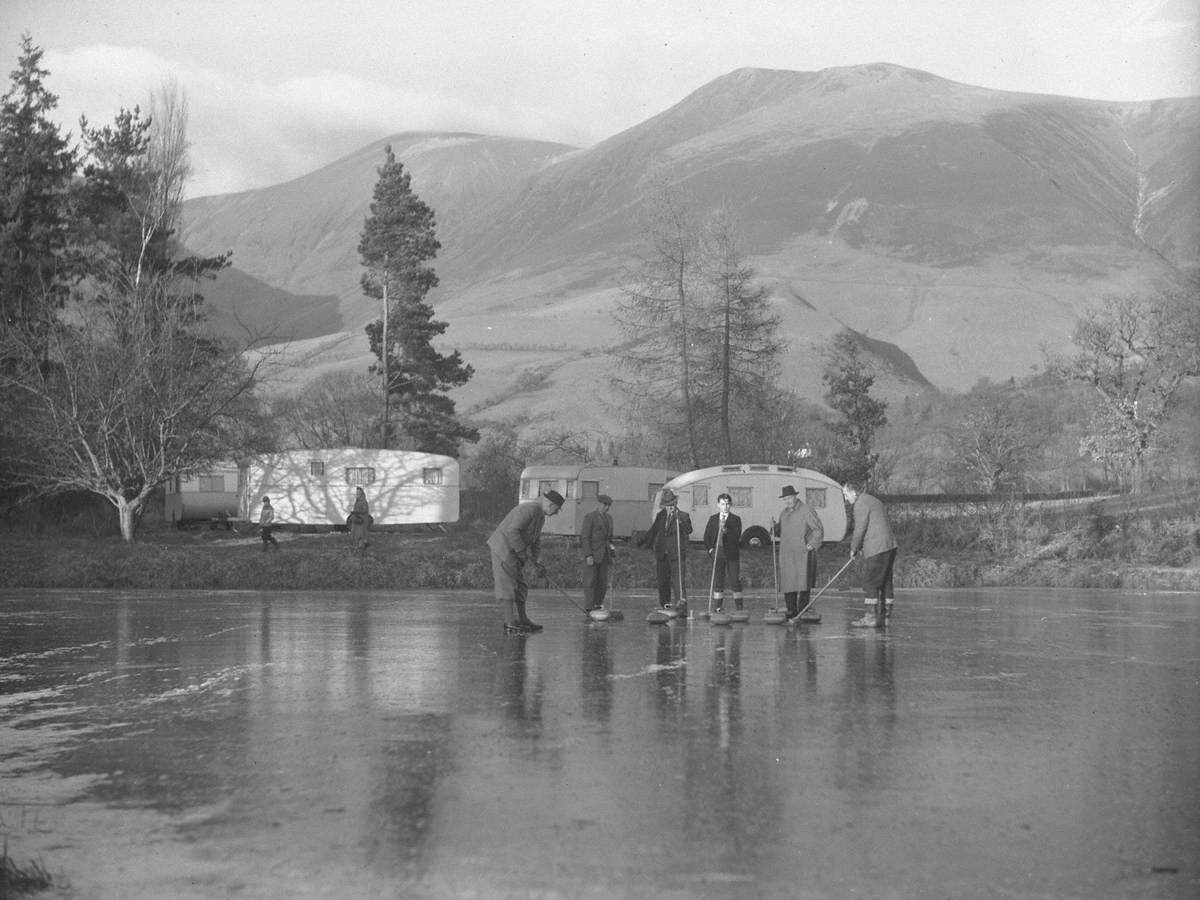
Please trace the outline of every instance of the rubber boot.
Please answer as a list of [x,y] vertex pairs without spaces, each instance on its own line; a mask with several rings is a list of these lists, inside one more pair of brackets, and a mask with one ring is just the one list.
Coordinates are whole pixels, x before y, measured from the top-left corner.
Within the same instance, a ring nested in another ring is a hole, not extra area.
[[526,605],[525,601],[514,601],[517,615],[517,620],[526,632],[538,632],[543,630],[543,626],[537,624],[528,619],[526,612]]
[[517,614],[515,602],[510,599],[503,603],[505,614],[505,618],[504,629],[506,633],[527,633]]
[[744,609],[743,602],[743,598],[735,593],[734,598],[735,609],[740,611]]
[[724,593],[720,591],[714,591],[712,595],[713,609],[716,612],[723,612]]
[[798,596],[797,592],[786,592],[784,596],[786,608],[786,617],[789,621],[799,615],[798,602]]

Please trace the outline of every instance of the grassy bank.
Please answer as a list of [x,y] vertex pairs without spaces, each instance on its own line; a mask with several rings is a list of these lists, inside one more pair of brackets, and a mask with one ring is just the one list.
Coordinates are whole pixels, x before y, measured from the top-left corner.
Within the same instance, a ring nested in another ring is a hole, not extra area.
[[[489,522],[456,525],[445,531],[422,529],[373,534],[369,548],[359,551],[343,533],[306,534],[280,533],[280,551],[264,554],[255,535],[209,529],[181,530],[167,526],[145,526],[132,546],[116,538],[47,533],[35,538],[13,532],[0,535],[0,588],[61,588],[256,590],[335,590],[490,589],[491,569],[485,541],[492,527]],[[961,520],[900,519],[897,524],[901,546],[896,575],[897,587],[1040,586],[1200,590],[1200,528],[1195,521],[1099,523],[1080,517],[1057,531],[1046,521],[1023,521],[1001,536]],[[647,589],[654,585],[653,562],[648,551],[621,544],[613,573],[614,590]],[[581,567],[576,549],[559,539],[547,538],[543,552],[550,584],[575,591],[580,587]],[[768,548],[745,551],[741,570],[747,593],[773,593],[772,554]],[[690,593],[703,598],[710,576],[708,556],[694,546],[687,555]],[[835,573],[846,559],[846,543],[823,546],[820,556],[819,585]],[[859,563],[853,564],[834,587],[849,589],[858,585]]]

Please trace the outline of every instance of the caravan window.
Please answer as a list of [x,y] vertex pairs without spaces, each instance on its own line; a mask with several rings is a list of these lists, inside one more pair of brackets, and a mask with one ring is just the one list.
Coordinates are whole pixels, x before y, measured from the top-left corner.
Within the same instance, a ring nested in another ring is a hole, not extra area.
[[346,467],[345,472],[346,482],[351,485],[364,485],[373,483],[375,479],[375,471],[374,467]]
[[595,499],[599,494],[599,481],[584,481],[582,484],[582,499]]
[[319,460],[310,460],[310,476],[315,477],[323,477],[325,473],[325,465],[323,461]]
[[806,492],[805,502],[810,506],[814,508],[825,508],[827,504],[825,488],[806,488]]
[[692,502],[693,507],[705,506],[709,506],[709,486],[704,484],[697,484],[693,486],[692,493],[693,497]]
[[559,490],[559,484],[558,480],[540,480],[538,483],[538,495],[543,496],[549,490]]
[[577,499],[578,489],[578,482],[574,479],[567,479],[564,495],[564,499]]
[[748,487],[728,487],[727,490],[731,497],[731,507],[736,508],[747,508],[752,507],[752,488]]
[[526,499],[530,498],[530,479],[522,479],[520,486],[520,496],[522,499]]
[[433,468],[423,468],[423,484],[428,485],[439,485],[443,484],[443,470],[438,466]]
[[210,475],[202,475],[198,477],[198,492],[224,492],[225,488],[224,481],[224,476],[218,475],[214,476]]

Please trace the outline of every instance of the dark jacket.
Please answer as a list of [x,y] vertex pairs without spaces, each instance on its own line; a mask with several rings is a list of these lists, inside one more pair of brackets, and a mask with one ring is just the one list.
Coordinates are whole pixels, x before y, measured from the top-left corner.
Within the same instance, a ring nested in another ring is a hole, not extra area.
[[611,559],[611,543],[613,539],[613,522],[611,516],[602,509],[595,509],[587,514],[583,519],[580,530],[580,541],[582,553],[585,558],[591,556],[598,565],[607,562]]
[[[742,533],[742,523],[739,516],[729,512],[727,517],[721,543],[721,554],[725,559],[736,560],[740,559],[740,545]],[[711,515],[706,525],[703,542],[706,548],[711,551],[715,548],[720,527],[720,513]]]
[[639,542],[640,546],[652,548],[656,555],[666,555],[673,556],[678,552],[686,552],[689,534],[693,531],[690,517],[686,512],[675,510],[673,525],[667,525],[668,513],[672,508],[664,508],[659,510],[648,532]]

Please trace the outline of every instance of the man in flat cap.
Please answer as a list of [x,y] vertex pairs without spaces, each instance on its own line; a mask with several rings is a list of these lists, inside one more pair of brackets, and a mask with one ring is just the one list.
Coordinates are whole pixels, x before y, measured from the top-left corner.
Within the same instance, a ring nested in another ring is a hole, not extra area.
[[615,548],[613,544],[613,521],[610,513],[612,498],[604,493],[595,497],[599,505],[583,517],[580,530],[580,543],[584,561],[584,571],[583,582],[586,612],[603,608]]
[[669,488],[663,488],[659,502],[660,507],[648,532],[641,539],[640,544],[653,550],[656,566],[656,577],[660,607],[667,609],[672,608],[672,567],[676,569],[679,598],[676,608],[679,617],[686,618],[688,614],[684,578],[684,558],[692,526],[689,513],[678,509],[678,496]]
[[545,519],[558,513],[565,500],[555,490],[549,490],[537,499],[521,502],[510,511],[491,534],[487,542],[490,549],[495,595],[505,612],[505,632],[521,634],[535,633],[542,630],[542,626],[530,621],[526,614],[528,587],[524,574],[524,565],[530,561],[541,576],[545,571],[540,561],[540,538]]

